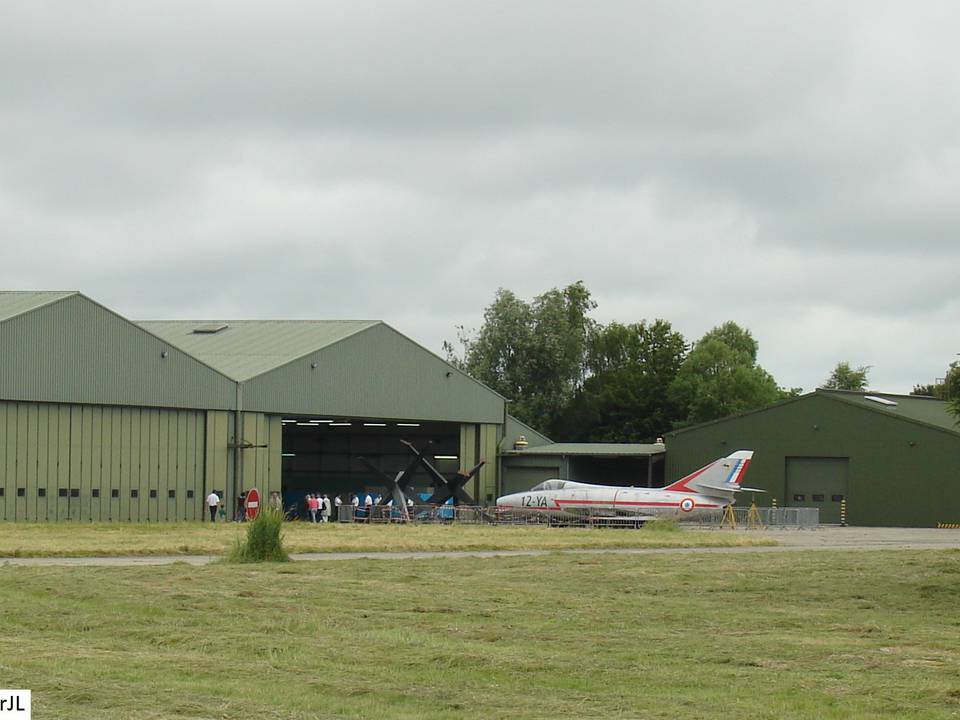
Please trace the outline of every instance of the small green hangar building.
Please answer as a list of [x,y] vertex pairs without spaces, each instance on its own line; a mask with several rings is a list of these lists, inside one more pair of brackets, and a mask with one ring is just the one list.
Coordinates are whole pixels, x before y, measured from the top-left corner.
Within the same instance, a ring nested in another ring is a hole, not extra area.
[[768,491],[754,496],[758,505],[770,505],[774,498],[780,506],[819,507],[822,523],[840,522],[840,500],[847,500],[847,520],[850,525],[933,527],[942,522],[960,523],[960,430],[946,403],[932,398],[864,392],[820,390],[761,410],[667,433],[666,478],[668,483],[737,448],[756,451],[745,484]]
[[[0,520],[157,521],[202,519],[205,495],[217,489],[230,512],[240,491],[256,486],[262,493],[281,492],[289,505],[307,492],[341,493],[379,485],[376,477],[356,459],[361,455],[390,475],[408,464],[410,458],[400,439],[427,447],[440,471],[451,472],[488,460],[467,488],[480,502],[493,502],[498,489],[497,452],[506,419],[505,399],[380,321],[131,321],[77,292],[0,292]],[[415,488],[425,491],[429,479],[422,473],[414,478]]]

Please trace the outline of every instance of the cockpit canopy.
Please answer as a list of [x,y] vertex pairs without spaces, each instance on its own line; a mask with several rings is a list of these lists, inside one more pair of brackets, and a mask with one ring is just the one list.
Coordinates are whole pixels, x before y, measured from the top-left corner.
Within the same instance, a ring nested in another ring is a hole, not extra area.
[[587,484],[567,480],[555,479],[549,479],[533,487],[529,492],[570,489],[581,487],[589,487]]

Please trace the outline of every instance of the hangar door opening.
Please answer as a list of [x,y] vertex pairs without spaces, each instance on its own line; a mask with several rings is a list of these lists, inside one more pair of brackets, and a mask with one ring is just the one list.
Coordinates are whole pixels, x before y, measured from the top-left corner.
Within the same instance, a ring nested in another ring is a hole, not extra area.
[[596,484],[632,487],[664,487],[664,470],[663,455],[636,457],[600,457],[586,456],[570,457],[567,479]]
[[[405,439],[421,450],[440,472],[449,477],[459,470],[460,424],[395,420],[298,417],[285,417],[282,422],[282,491],[284,506],[306,517],[305,495],[327,493],[332,500],[338,494],[348,504],[351,492],[362,498],[368,491],[373,497],[385,491],[381,479],[357,458],[363,457],[380,471],[392,477],[409,465],[414,455],[400,442]],[[419,494],[432,492],[433,479],[421,466],[413,471],[408,491],[416,503],[420,501]]]
[[840,504],[847,496],[849,458],[786,457],[786,479],[787,505],[795,507],[814,507],[820,509],[820,522],[828,524],[840,524]]
[[559,458],[556,463],[550,464],[544,459],[540,465],[519,465],[513,457],[504,463],[502,482],[500,492],[504,495],[523,492],[546,480],[559,477]]

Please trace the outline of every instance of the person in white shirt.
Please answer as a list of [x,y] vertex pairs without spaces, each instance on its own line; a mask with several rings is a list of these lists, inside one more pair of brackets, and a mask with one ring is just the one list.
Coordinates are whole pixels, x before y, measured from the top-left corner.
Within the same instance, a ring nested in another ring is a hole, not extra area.
[[215,522],[217,509],[220,503],[220,497],[213,491],[206,497],[206,502],[209,509],[211,522]]

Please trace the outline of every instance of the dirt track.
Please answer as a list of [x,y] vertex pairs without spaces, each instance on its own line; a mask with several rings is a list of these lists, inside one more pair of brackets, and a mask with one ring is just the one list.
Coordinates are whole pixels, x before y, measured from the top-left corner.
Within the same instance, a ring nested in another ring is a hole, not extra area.
[[[826,550],[843,551],[921,549],[960,549],[960,530],[944,530],[921,528],[861,528],[828,526],[812,530],[774,530],[745,532],[775,540],[779,545],[764,547],[695,548],[584,550],[545,551],[538,550],[516,551],[419,552],[397,553],[375,552],[341,553],[310,553],[293,555],[294,560],[309,561],[353,560],[361,558],[378,559],[403,559],[449,557],[539,556],[554,552],[590,554],[752,553],[770,553]],[[204,565],[221,558],[217,556],[156,556],[126,557],[44,558],[0,558],[0,565],[60,566],[134,566],[171,564],[179,562],[195,565]]]
[[872,528],[827,526],[808,531],[784,530],[763,531],[762,535],[777,540],[783,547],[813,549],[897,549],[960,548],[960,528],[956,530],[924,528]]

